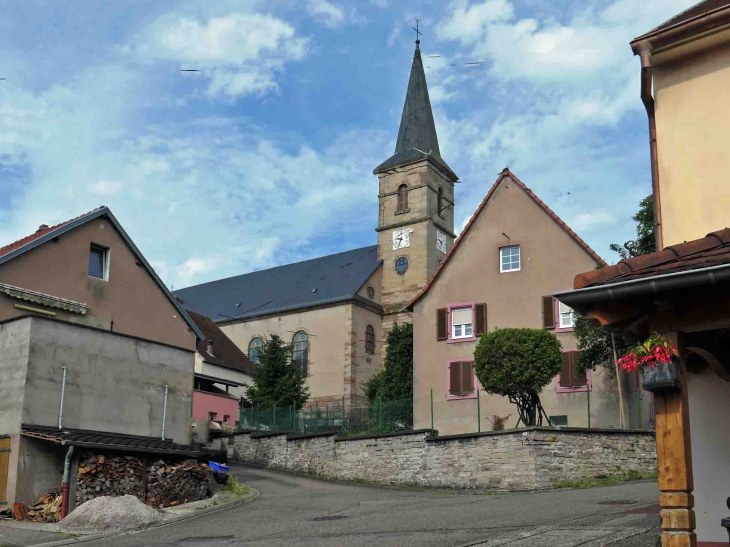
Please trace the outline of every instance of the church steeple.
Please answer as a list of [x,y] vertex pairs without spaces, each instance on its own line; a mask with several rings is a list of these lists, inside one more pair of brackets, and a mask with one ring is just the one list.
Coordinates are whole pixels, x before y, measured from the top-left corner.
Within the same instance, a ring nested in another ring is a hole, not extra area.
[[453,175],[453,171],[448,166],[441,157],[436,129],[419,45],[421,41],[417,39],[407,91],[394,154],[374,170],[374,174],[403,163],[424,159],[424,156],[429,155]]

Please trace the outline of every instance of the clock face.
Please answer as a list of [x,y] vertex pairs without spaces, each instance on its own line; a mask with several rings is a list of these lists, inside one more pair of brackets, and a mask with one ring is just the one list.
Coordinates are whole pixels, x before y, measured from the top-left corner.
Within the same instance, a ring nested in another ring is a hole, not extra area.
[[398,229],[393,232],[393,250],[406,248],[410,246],[410,233],[414,230],[410,229]]
[[446,238],[445,234],[444,234],[439,231],[437,231],[437,237],[436,246],[437,250],[438,250],[444,254],[446,254]]

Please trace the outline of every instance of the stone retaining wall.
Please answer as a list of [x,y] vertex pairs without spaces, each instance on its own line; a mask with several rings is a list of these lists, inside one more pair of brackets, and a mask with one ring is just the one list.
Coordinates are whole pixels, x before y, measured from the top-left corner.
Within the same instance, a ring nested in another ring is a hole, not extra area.
[[624,430],[605,430],[537,427],[519,430],[438,437],[425,430],[367,437],[337,437],[333,434],[296,436],[283,433],[258,435],[254,432],[239,432],[234,437],[234,459],[273,468],[312,474],[320,477],[383,484],[403,484],[440,487],[522,490],[543,489],[599,477],[624,476],[631,473],[650,473],[656,470],[655,434],[650,431]]

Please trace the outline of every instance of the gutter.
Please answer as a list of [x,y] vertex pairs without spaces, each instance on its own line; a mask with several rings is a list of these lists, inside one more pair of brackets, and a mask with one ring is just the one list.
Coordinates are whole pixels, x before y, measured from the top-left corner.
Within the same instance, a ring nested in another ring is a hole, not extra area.
[[594,305],[605,302],[615,302],[646,295],[665,293],[669,291],[716,284],[730,282],[730,263],[706,268],[668,274],[611,284],[555,293],[552,295],[560,301],[584,314]]

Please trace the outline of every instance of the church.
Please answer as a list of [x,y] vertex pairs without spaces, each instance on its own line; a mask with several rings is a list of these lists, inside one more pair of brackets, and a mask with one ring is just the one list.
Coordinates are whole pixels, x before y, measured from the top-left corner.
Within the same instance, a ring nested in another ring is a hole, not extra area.
[[383,365],[385,341],[393,323],[412,323],[412,313],[404,309],[426,286],[454,244],[454,187],[459,178],[441,156],[419,45],[417,41],[394,154],[374,169],[378,182],[379,207],[376,245],[197,285],[176,291],[175,295],[184,308],[212,319],[230,339],[255,362],[265,337],[275,334],[293,345],[293,358],[301,364],[310,392],[308,405],[335,408],[365,405],[364,384]]

